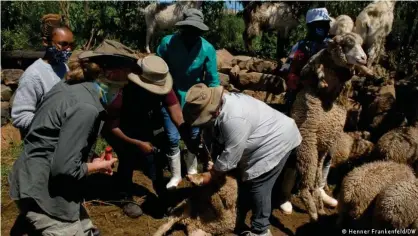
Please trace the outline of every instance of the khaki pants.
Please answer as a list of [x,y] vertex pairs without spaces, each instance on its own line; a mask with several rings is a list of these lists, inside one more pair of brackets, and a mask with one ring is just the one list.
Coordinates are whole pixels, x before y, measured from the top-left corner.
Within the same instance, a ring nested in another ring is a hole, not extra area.
[[[59,236],[63,235],[74,236],[93,236],[93,225],[84,207],[81,204],[80,209],[80,217],[78,221],[72,222],[67,222],[52,218],[46,214],[44,214],[39,211],[32,211],[30,210],[21,212],[21,214],[19,217],[21,220],[18,219],[15,224],[14,228],[21,228],[25,224],[29,224],[31,229],[30,231],[35,231],[35,235],[50,236]],[[20,221],[26,221],[24,222],[18,222]]]

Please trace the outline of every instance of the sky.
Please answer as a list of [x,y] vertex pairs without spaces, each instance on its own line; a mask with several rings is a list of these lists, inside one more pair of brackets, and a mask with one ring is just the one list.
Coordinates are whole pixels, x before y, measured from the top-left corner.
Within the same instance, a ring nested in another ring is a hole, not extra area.
[[[236,7],[237,9],[235,10],[239,11],[243,9],[242,4],[238,3],[237,3],[235,7],[235,1],[225,1],[226,5],[228,9],[234,9]],[[160,0],[160,2],[172,2],[172,0]]]

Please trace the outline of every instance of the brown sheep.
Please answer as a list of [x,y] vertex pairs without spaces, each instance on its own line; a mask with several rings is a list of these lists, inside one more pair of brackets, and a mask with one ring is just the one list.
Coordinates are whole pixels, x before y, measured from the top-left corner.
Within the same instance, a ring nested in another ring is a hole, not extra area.
[[[230,233],[234,230],[236,218],[236,203],[238,192],[238,188],[236,179],[230,176],[226,176],[207,186],[199,187],[197,194],[180,203],[173,211],[167,222],[161,226],[159,228],[154,234],[154,236],[161,236],[170,230],[172,226],[178,223],[186,226],[188,235],[193,235],[195,236],[202,235],[221,234]],[[200,178],[201,174],[190,175],[191,178]],[[196,183],[200,181],[192,181]]]
[[[365,65],[367,57],[361,46],[363,41],[360,36],[354,33],[348,33],[334,37],[329,43],[328,47],[315,54],[304,67],[301,72],[301,76],[309,81],[317,79],[324,81],[327,86],[318,89],[318,82],[314,82],[313,85],[307,85],[298,93],[295,101],[292,107],[291,116],[295,121],[303,138],[301,145],[297,148],[297,162],[296,167],[301,176],[300,187],[300,194],[312,220],[318,220],[318,214],[323,214],[324,212],[319,186],[322,178],[322,168],[324,160],[330,149],[334,144],[339,134],[343,132],[347,112],[346,107],[348,96],[344,91],[345,86],[352,76],[353,65]],[[322,68],[322,72],[318,74],[318,68]]]
[[329,154],[330,154],[334,166],[337,166],[347,162],[354,161],[360,158],[369,156],[372,152],[374,147],[373,143],[367,140],[370,136],[370,133],[366,131],[357,131],[353,132],[344,132],[339,135],[334,145],[330,150]]
[[380,159],[393,161],[410,165],[418,174],[418,127],[414,126],[409,126],[405,127],[400,127],[390,131],[382,136],[376,144],[375,157]]
[[410,180],[414,180],[415,176],[413,170],[407,165],[398,163],[391,161],[376,161],[374,162],[368,163],[356,168],[350,172],[348,174],[343,180],[339,196],[338,215],[339,213],[338,225],[345,228],[344,224],[348,221],[354,220],[358,225],[356,226],[366,227],[370,222],[375,197],[387,186],[398,181]]
[[380,229],[414,229],[418,232],[418,203],[417,199],[418,193],[418,178],[413,180],[405,181],[401,181],[391,185],[386,188],[377,196],[374,210],[373,221],[373,228]]

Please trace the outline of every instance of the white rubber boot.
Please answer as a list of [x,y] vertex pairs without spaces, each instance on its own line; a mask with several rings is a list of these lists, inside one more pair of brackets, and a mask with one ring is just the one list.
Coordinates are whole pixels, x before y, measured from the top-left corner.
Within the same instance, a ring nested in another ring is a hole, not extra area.
[[182,178],[181,177],[181,160],[180,158],[181,156],[179,151],[178,153],[172,156],[167,155],[169,163],[171,174],[172,172],[172,176],[170,180],[166,186],[167,189],[172,189],[177,187],[177,186],[180,182]]
[[187,170],[187,172],[189,175],[196,174],[198,173],[197,168],[197,159],[195,155],[189,151],[187,151],[185,156],[184,158]]
[[292,205],[290,201],[286,201],[286,202],[280,205],[280,208],[283,213],[287,215],[293,214],[292,213],[292,209],[293,211]]
[[322,187],[321,189],[320,187],[321,197],[324,203],[325,204],[331,207],[336,207],[338,205],[338,201],[332,197],[328,196]]

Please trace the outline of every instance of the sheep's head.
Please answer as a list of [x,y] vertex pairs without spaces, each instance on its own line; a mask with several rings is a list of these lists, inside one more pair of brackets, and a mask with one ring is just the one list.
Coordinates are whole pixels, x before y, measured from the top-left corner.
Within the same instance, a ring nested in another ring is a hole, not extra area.
[[328,51],[330,52],[334,62],[341,66],[348,67],[355,65],[366,65],[367,61],[367,56],[362,47],[363,39],[358,34],[351,32],[336,36],[328,42],[329,46],[328,47]]

